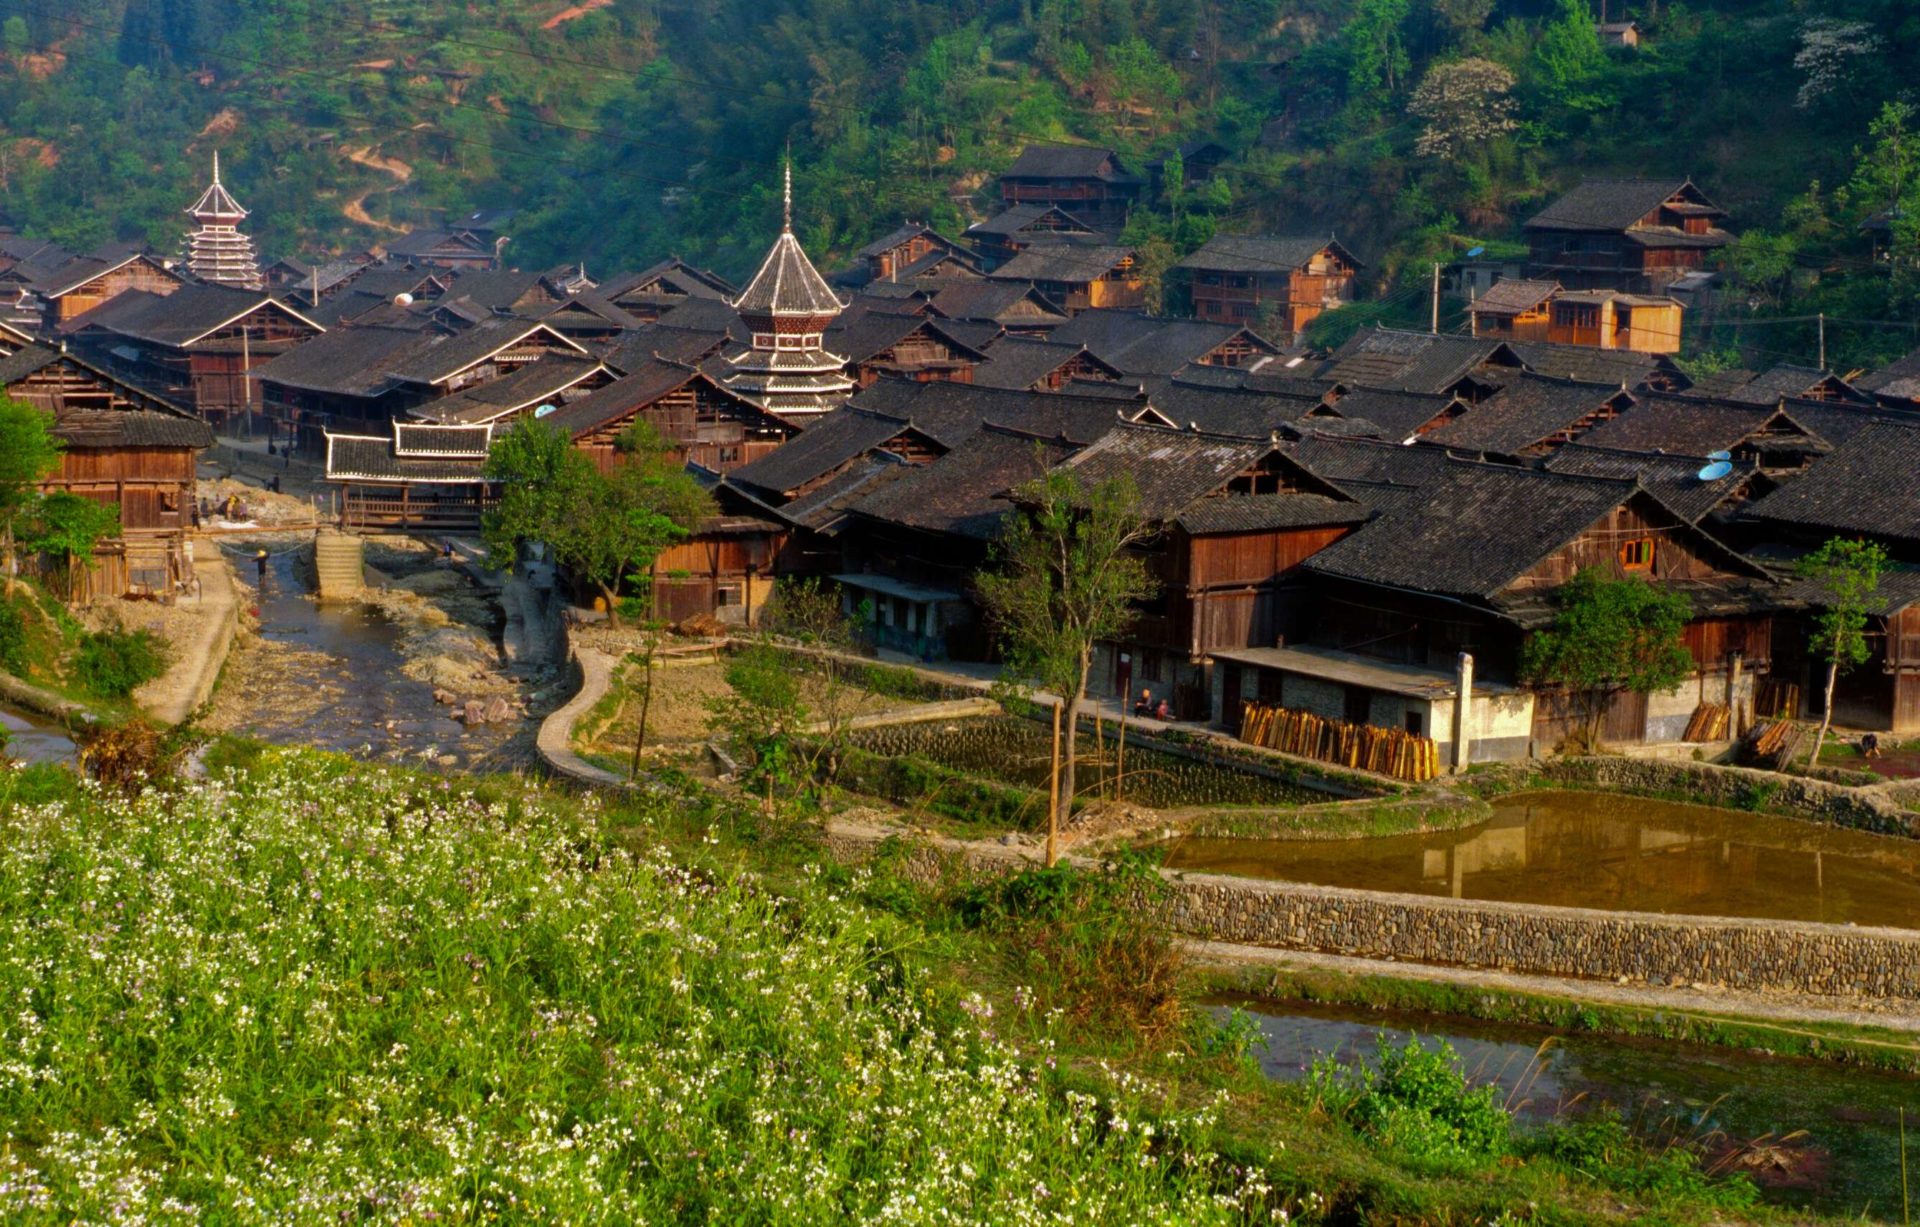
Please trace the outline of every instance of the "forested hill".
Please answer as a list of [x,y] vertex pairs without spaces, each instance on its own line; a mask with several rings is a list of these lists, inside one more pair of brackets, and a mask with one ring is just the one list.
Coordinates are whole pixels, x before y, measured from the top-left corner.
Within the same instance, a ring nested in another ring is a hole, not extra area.
[[[215,148],[267,254],[362,247],[459,209],[515,204],[514,259],[525,267],[584,259],[591,269],[634,265],[671,251],[739,274],[763,248],[778,211],[778,158],[792,148],[802,238],[830,260],[908,216],[955,229],[982,215],[991,178],[1027,140],[1062,139],[1114,145],[1138,168],[1189,140],[1215,140],[1232,154],[1217,183],[1158,204],[1129,237],[1176,252],[1221,229],[1336,230],[1389,282],[1403,264],[1506,239],[1545,195],[1584,174],[1691,174],[1756,240],[1737,253],[1760,297],[1775,305],[1804,290],[1809,274],[1866,263],[1857,223],[1920,189],[1906,167],[1916,142],[1869,130],[1920,73],[1920,7],[1903,0],[1608,0],[1608,19],[1639,22],[1639,50],[1606,49],[1594,27],[1603,0],[581,0],[0,0],[0,210],[6,223],[77,246],[140,238],[171,248]],[[1855,308],[1899,312],[1907,294]]]

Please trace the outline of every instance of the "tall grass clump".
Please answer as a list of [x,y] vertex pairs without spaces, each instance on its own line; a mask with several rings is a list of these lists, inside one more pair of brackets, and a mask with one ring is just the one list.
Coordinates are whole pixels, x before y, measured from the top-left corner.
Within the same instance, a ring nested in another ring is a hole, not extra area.
[[61,803],[0,805],[0,1219],[9,1222],[284,1222],[1227,1223],[1270,1214],[1258,1173],[1239,1175],[1197,1147],[1209,1117],[1165,1113],[1123,1082],[1096,1100],[995,1039],[982,1021],[887,953],[913,940],[902,921],[845,901],[817,874],[777,897],[749,876],[707,874],[613,836],[590,803],[565,803],[519,785],[472,789],[307,752],[264,751],[251,771],[135,797],[87,785]]

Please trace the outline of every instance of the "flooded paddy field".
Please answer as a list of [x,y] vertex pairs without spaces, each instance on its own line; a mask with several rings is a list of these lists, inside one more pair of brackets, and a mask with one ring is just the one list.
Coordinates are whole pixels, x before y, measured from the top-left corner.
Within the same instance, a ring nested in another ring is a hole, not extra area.
[[7,706],[0,706],[0,728],[5,729],[4,750],[0,752],[0,757],[27,765],[46,763],[73,763],[76,755],[75,743],[65,730],[47,718]]
[[1490,821],[1460,830],[1341,841],[1191,838],[1166,844],[1168,867],[1348,888],[1592,909],[1920,928],[1920,842],[1820,826],[1789,819],[1625,796],[1580,792],[1540,792],[1499,798]]

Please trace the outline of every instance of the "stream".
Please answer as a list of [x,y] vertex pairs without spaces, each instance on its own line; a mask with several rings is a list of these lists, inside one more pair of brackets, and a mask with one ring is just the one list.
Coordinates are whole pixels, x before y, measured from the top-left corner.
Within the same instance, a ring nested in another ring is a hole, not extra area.
[[0,705],[0,724],[7,732],[4,754],[7,759],[28,765],[44,763],[72,763],[77,749],[68,734],[56,724],[43,717]]
[[[488,769],[506,755],[522,728],[517,724],[467,726],[453,718],[457,707],[435,703],[433,686],[406,674],[402,630],[379,610],[359,601],[319,603],[312,594],[310,550],[284,545],[269,548],[267,581],[257,600],[258,641],[237,646],[220,693],[220,725],[275,744],[310,746],[376,760],[408,760],[446,770]],[[228,550],[235,574],[251,583],[257,574],[249,551]]]
[[1738,1051],[1442,1016],[1373,1012],[1359,1008],[1227,997],[1209,1003],[1217,1017],[1237,1007],[1256,1022],[1267,1047],[1255,1055],[1269,1078],[1299,1081],[1318,1058],[1371,1058],[1379,1035],[1396,1045],[1416,1035],[1423,1044],[1453,1046],[1463,1072],[1476,1083],[1494,1083],[1520,1122],[1535,1124],[1609,1104],[1643,1137],[1659,1144],[1673,1138],[1705,1140],[1709,1156],[1727,1153],[1718,1135],[1734,1143],[1772,1142],[1751,1152],[1766,1159],[1745,1170],[1773,1202],[1892,1222],[1900,1220],[1900,1111],[1920,1116],[1920,1078]]

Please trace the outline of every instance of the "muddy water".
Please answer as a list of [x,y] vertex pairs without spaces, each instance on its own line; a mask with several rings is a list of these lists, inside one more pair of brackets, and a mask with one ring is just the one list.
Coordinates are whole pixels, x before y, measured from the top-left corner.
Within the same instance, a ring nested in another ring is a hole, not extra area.
[[[404,674],[400,631],[381,612],[356,602],[320,604],[312,598],[309,550],[283,546],[270,550],[267,580],[257,600],[259,644],[237,649],[221,691],[222,725],[277,744],[314,746],[372,759],[405,760],[449,770],[487,766],[499,760],[515,737],[517,726],[481,726],[471,731],[452,718],[455,708],[434,703],[432,686]],[[251,584],[257,575],[252,557],[236,552],[229,557],[236,573]]]
[[1225,998],[1211,1004],[1219,1016],[1236,1006],[1253,1017],[1267,1046],[1255,1054],[1269,1077],[1297,1081],[1320,1057],[1369,1058],[1380,1035],[1397,1045],[1416,1035],[1424,1044],[1450,1043],[1463,1071],[1476,1082],[1492,1082],[1521,1122],[1542,1122],[1611,1104],[1640,1134],[1658,1144],[1673,1138],[1702,1139],[1716,1159],[1760,1139],[1761,1148],[1744,1148],[1749,1160],[1728,1159],[1727,1166],[1753,1176],[1770,1200],[1891,1222],[1899,1219],[1899,1112],[1920,1113],[1920,1079],[1815,1062],[1585,1033],[1559,1034],[1537,1027],[1483,1023],[1453,1017],[1374,1013],[1352,1008]]
[[[852,736],[856,746],[887,756],[915,755],[948,767],[1027,787],[1044,788],[1050,771],[1051,733],[1049,725],[1011,715],[942,722],[922,722],[859,731]],[[1129,802],[1153,808],[1211,805],[1295,805],[1329,800],[1326,793],[1225,765],[1202,762],[1146,749],[1130,741],[1124,752],[1125,795]],[[1117,745],[1109,739],[1097,754],[1093,735],[1083,732],[1078,739],[1077,795],[1089,798],[1097,794],[1097,782],[1120,767]]]
[[1168,866],[1352,888],[1611,910],[1764,918],[1920,928],[1920,842],[1740,812],[1602,794],[1547,791],[1499,799],[1490,822],[1457,831],[1345,841],[1189,839],[1168,847]]
[[48,762],[69,763],[74,762],[76,746],[63,729],[42,717],[0,705],[0,726],[6,730],[7,736],[4,754],[7,759],[29,765]]

